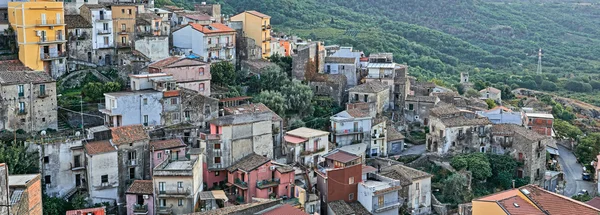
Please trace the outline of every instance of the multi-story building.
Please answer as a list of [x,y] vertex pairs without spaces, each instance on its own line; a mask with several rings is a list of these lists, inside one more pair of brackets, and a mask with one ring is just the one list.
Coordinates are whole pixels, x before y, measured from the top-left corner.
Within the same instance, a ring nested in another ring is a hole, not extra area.
[[270,56],[271,51],[270,49],[271,35],[271,31],[270,16],[261,13],[256,11],[245,11],[241,13],[230,17],[230,21],[241,21],[243,24],[243,33],[245,37],[252,38],[255,42],[256,46],[260,46],[262,49],[262,58],[265,59]]
[[335,114],[330,117],[331,125],[331,142],[336,144],[339,147],[348,145],[356,143],[362,143],[370,140],[370,136],[372,124],[372,117],[368,113],[363,111],[360,109],[351,109]]
[[440,99],[435,96],[415,96],[409,95],[404,98],[404,112],[405,120],[410,123],[417,123],[420,125],[429,125],[429,117],[430,109],[434,108],[435,105],[439,103]]
[[393,95],[389,96],[392,101],[392,107],[395,111],[399,109],[402,111],[401,107],[405,107],[405,101],[410,92],[411,85],[408,74],[408,66],[404,65],[396,65],[393,90]]
[[197,159],[189,160],[182,158],[175,160],[167,159],[154,168],[152,180],[154,185],[153,185],[156,195],[156,214],[186,214],[195,212],[197,200],[198,202],[197,194],[203,190],[202,175],[202,156]]
[[358,194],[364,194],[357,196],[358,201],[364,206],[366,210],[375,215],[389,214],[390,215],[398,214],[398,208],[403,205],[404,201],[399,194],[402,188],[401,183],[399,180],[386,177],[373,172],[371,173],[362,173],[366,175],[366,180],[363,179],[363,182],[358,183],[358,188],[357,190]]
[[498,106],[489,110],[481,111],[476,111],[477,114],[483,117],[487,117],[492,123],[497,124],[507,124],[524,125],[526,117],[524,112],[520,111],[513,111],[510,109],[503,106]]
[[177,11],[173,12],[172,21],[171,23],[174,28],[176,27],[180,27],[187,24],[192,23],[203,25],[208,25],[216,22],[215,18],[209,15],[196,11],[190,11],[184,10],[186,11]]
[[311,42],[299,44],[298,45],[295,52],[292,56],[292,75],[293,79],[301,80],[312,79],[314,78],[312,76],[318,73],[323,73],[326,53],[323,42],[319,41],[314,41],[316,42]]
[[173,76],[177,82],[178,86],[196,91],[205,96],[210,96],[210,82],[211,78],[210,69],[210,64],[200,61],[188,58],[182,58],[173,56],[156,62],[149,65],[148,69],[150,73],[165,73]]
[[201,59],[213,62],[214,61],[222,61],[224,60],[233,61],[236,55],[235,52],[235,45],[236,31],[233,29],[221,23],[214,23],[206,25],[191,23],[173,32],[173,47],[183,53],[193,53],[201,57]]
[[501,96],[501,90],[498,89],[493,87],[488,87],[479,91],[480,95],[480,99],[486,100],[487,99],[491,99],[496,102],[500,103],[502,101]]
[[346,76],[339,74],[317,74],[307,83],[313,92],[314,97],[316,101],[321,102],[331,102],[340,106],[342,106],[347,100],[346,88],[347,86]]
[[167,159],[177,160],[186,156],[186,149],[187,145],[179,138],[163,140],[156,140],[149,143],[151,169],[155,168],[158,165]]
[[[66,72],[66,60],[67,54],[65,45],[67,41],[65,34],[66,32],[65,27],[63,2],[46,0],[44,1],[27,1],[9,2],[8,7],[9,21],[17,36],[19,55],[19,60],[26,66],[37,71],[45,71],[56,79]],[[38,9],[43,7],[43,10]]]
[[92,24],[92,32],[91,36],[92,40],[92,47],[93,51],[87,53],[87,59],[91,58],[93,63],[100,65],[112,65],[115,59],[114,42],[114,37],[113,35],[114,31],[112,19],[112,11],[102,5],[96,4],[84,4],[80,9],[80,15]]
[[393,83],[394,73],[397,64],[393,62],[393,53],[377,53],[369,55],[369,62],[367,66],[368,73],[365,79],[366,82],[377,81],[382,82],[387,85]]
[[197,126],[202,129],[207,129],[210,127],[208,122],[218,117],[219,109],[219,100],[217,99],[200,94],[196,91],[184,88],[180,90],[181,98],[181,104],[183,104],[182,111],[182,117],[183,122],[191,124]]
[[252,202],[252,198],[264,198],[262,199],[274,198],[278,199],[284,196],[291,196],[292,186],[294,182],[295,173],[293,168],[286,166],[277,166],[272,164],[270,159],[259,154],[251,153],[228,168],[228,183],[233,185],[230,193],[238,197],[237,201],[241,203],[248,203]]
[[[160,16],[154,13],[139,13],[136,19],[135,33],[135,37],[134,42],[135,50],[140,52],[151,59],[151,61],[157,61],[169,57],[169,40],[168,25],[164,26],[165,25]],[[166,31],[168,33],[163,33]]]
[[62,142],[52,142],[37,145],[38,150],[42,159],[41,167],[45,181],[45,194],[49,196],[67,199],[69,199],[79,191],[83,192],[87,191],[88,185],[86,171],[87,165],[83,143],[84,140],[80,138],[71,137],[70,140]]
[[163,97],[163,92],[152,90],[137,90],[139,91],[105,93],[105,108],[100,110],[105,116],[106,124],[111,127],[125,126],[137,124],[141,124],[145,126],[157,126],[161,124],[161,120],[162,106],[161,102]]
[[156,214],[154,209],[155,204],[153,184],[152,180],[135,180],[128,189],[126,193],[126,202],[127,214],[137,214],[152,215]]
[[328,140],[329,132],[312,129],[303,127],[286,132],[284,137],[286,144],[286,149],[288,162],[296,162],[309,167],[314,167],[322,158],[320,157],[329,152],[329,142]]
[[94,204],[99,203],[108,202],[114,205],[117,201],[118,197],[119,177],[119,169],[117,148],[108,140],[101,140],[90,142],[84,145],[86,154],[86,159],[88,163],[87,169],[89,197]]
[[[8,29],[9,25],[8,12],[8,0],[3,0],[1,1],[0,2],[0,32],[4,32],[4,30]],[[6,38],[5,36],[4,38]]]
[[3,99],[0,103],[2,107],[0,120],[2,128],[13,131],[21,129],[28,132],[34,132],[50,128],[56,130],[58,126],[57,119],[57,113],[56,84],[54,79],[44,72],[31,71],[17,60],[12,60],[8,61],[0,61],[0,88],[1,90],[0,95]]
[[357,67],[359,58],[349,57],[325,57],[325,66],[324,73],[329,74],[341,74],[347,77],[347,87],[353,87],[357,85],[359,77],[358,76],[358,72]]
[[112,12],[112,20],[114,28],[113,35],[116,46],[117,53],[119,65],[124,65],[124,61],[131,52],[134,47],[134,39],[137,11],[137,6],[134,4],[120,4],[108,4],[107,6]]
[[370,138],[369,155],[373,157],[381,156],[383,157],[387,157],[389,148],[388,150],[387,131],[388,131],[387,126],[387,118],[383,117],[378,117],[372,120],[372,126],[370,130],[369,129],[370,134]]
[[14,175],[8,175],[8,166],[4,163],[0,163],[0,185],[3,187],[0,190],[0,214],[17,214],[40,215],[44,214],[42,204],[42,183],[40,174]]
[[160,17],[161,17],[161,25],[159,26],[162,26],[161,31],[161,35],[168,35],[171,33],[170,30],[171,28],[170,19],[172,15],[172,14],[170,11],[162,9],[156,8],[147,8],[146,11],[146,13],[152,13]]
[[68,41],[67,46],[68,56],[69,60],[78,60],[92,63],[92,56],[91,54],[93,50],[92,41],[93,29],[91,23],[80,15],[76,15],[65,15],[65,22],[67,27],[67,31]]
[[269,158],[273,158],[272,114],[268,113],[247,113],[249,114],[229,115],[220,117],[210,121],[210,134],[206,135],[201,135],[201,144],[206,146],[206,161],[204,169],[204,181],[209,187],[213,187],[221,182],[226,180],[227,173],[226,169],[233,165],[243,158],[251,154],[255,153]]
[[219,4],[206,4],[206,2],[201,2],[201,4],[196,4],[194,5],[195,11],[202,12],[200,13],[206,14],[212,17],[218,22],[222,22],[221,17],[221,5]]
[[361,103],[361,102],[373,104],[376,110],[376,113],[379,114],[389,109],[389,97],[390,93],[389,90],[389,86],[378,81],[373,81],[363,84],[359,85],[352,88],[348,89],[349,95],[349,103]]
[[361,193],[357,193],[358,189],[357,185],[363,181],[363,170],[362,159],[355,155],[339,150],[334,150],[324,155],[325,161],[318,165],[317,178],[317,190],[319,190],[320,199],[322,200],[321,211],[326,211],[328,203],[338,200],[342,200],[348,202],[356,202],[358,197],[357,195],[362,195]]
[[539,134],[547,136],[554,136],[553,127],[554,118],[552,114],[544,113],[528,113],[530,112],[526,113],[527,123],[527,127],[531,130],[535,131]]

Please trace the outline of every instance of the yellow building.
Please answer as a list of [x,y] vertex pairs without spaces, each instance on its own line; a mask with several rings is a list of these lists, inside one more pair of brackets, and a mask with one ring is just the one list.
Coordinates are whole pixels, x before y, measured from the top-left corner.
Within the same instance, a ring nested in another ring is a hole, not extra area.
[[256,11],[245,11],[230,18],[231,21],[241,21],[243,24],[243,28],[244,36],[255,40],[256,45],[261,47],[262,51],[262,57],[265,58],[269,57],[271,51],[270,49],[271,33],[270,16],[260,13]]
[[53,78],[57,78],[66,71],[66,44],[64,16],[63,2],[40,0],[39,1],[23,2],[8,2],[8,14],[9,22],[17,34],[20,61],[26,66],[34,70],[43,70],[49,73]]

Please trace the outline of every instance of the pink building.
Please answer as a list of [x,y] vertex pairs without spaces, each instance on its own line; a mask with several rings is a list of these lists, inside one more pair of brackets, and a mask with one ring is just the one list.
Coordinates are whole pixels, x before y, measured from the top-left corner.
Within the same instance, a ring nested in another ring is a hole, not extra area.
[[230,195],[234,195],[238,197],[237,201],[246,203],[251,202],[253,197],[258,198],[280,198],[283,196],[291,196],[292,185],[294,182],[294,173],[293,168],[286,166],[281,166],[272,164],[270,159],[254,153],[245,157],[227,169],[228,171],[228,185],[233,186],[230,190]]
[[127,204],[126,206],[127,210],[127,214],[136,214],[153,215],[155,214],[154,207],[153,184],[152,180],[135,180],[131,185],[126,192],[126,200]]
[[179,160],[179,158],[185,158],[186,154],[186,146],[181,139],[177,138],[175,139],[152,141],[149,143],[149,147],[151,155],[151,171],[159,164],[163,161],[169,158],[172,160]]
[[210,96],[210,82],[211,78],[210,69],[210,64],[198,60],[173,56],[174,57],[169,57],[148,65],[149,73],[164,73],[173,75],[177,82],[178,86],[196,91],[205,96]]

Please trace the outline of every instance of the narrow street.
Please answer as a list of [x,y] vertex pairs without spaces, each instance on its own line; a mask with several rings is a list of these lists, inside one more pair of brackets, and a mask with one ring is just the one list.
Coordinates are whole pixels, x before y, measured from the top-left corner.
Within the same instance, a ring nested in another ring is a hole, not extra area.
[[586,189],[591,195],[595,194],[593,183],[582,180],[582,165],[578,163],[575,156],[573,152],[562,146],[558,144],[559,158],[559,162],[561,166],[564,173],[564,178],[567,182],[563,195],[570,197],[576,194],[581,190]]

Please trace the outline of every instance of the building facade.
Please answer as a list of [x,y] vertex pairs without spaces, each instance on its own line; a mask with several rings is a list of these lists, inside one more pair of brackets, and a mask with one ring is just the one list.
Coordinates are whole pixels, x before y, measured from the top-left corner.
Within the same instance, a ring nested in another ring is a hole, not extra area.
[[87,54],[93,52],[92,41],[93,29],[91,23],[80,15],[76,15],[65,15],[65,21],[67,28],[68,41],[67,46],[68,56],[69,60],[74,59],[92,63],[92,56]]
[[91,36],[92,40],[92,49],[94,50],[86,54],[87,59],[91,59],[92,62],[98,65],[113,65],[113,62],[116,62],[115,57],[115,46],[113,34],[116,29],[114,29],[112,19],[112,11],[102,5],[96,4],[85,4],[80,9],[80,15],[92,24],[92,32]]
[[116,204],[118,197],[119,176],[118,167],[119,166],[117,148],[108,140],[96,141],[85,143],[86,157],[88,164],[87,168],[89,197],[94,204],[99,203],[108,202],[112,204]]
[[198,196],[197,194],[203,190],[202,177],[202,165],[200,160],[202,156],[197,159],[189,160],[185,158],[178,160],[167,159],[154,168],[152,180],[154,185],[154,189],[157,194],[156,199],[156,214],[186,214],[195,212]]
[[151,64],[147,67],[150,73],[165,73],[173,76],[179,87],[190,89],[195,91],[205,96],[210,96],[210,82],[211,78],[210,69],[210,64],[196,60],[187,58],[169,57]]
[[230,21],[241,21],[243,24],[243,33],[246,37],[251,38],[255,41],[255,45],[261,47],[262,51],[262,58],[265,59],[270,56],[271,50],[270,51],[271,33],[271,26],[270,21],[271,17],[256,11],[245,11],[241,13],[230,17]]
[[285,141],[287,158],[288,162],[297,162],[308,167],[314,167],[323,159],[320,157],[329,152],[329,142],[328,140],[329,132],[322,131],[303,127],[286,132],[284,137]]
[[156,214],[155,211],[155,204],[153,184],[152,180],[135,180],[126,191],[126,202],[127,214],[139,214],[152,215]]
[[330,117],[331,125],[331,142],[336,144],[339,147],[349,145],[356,143],[361,143],[366,142],[371,140],[370,136],[372,125],[372,117],[368,113],[363,111],[359,109],[350,109],[336,114]]
[[389,86],[377,81],[372,81],[361,85],[348,89],[349,95],[349,103],[358,103],[362,102],[367,103],[373,103],[376,109],[377,114],[381,114],[383,111],[387,111],[389,108],[389,97],[390,93],[389,90]]
[[208,25],[204,25],[192,23],[173,32],[173,47],[181,52],[186,54],[193,53],[201,58],[201,59],[212,62],[225,61],[234,61],[236,54],[235,44],[236,32],[235,30],[223,24],[217,23],[213,23]]

